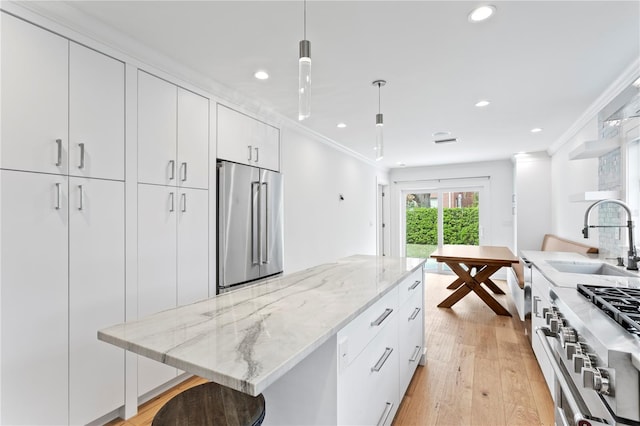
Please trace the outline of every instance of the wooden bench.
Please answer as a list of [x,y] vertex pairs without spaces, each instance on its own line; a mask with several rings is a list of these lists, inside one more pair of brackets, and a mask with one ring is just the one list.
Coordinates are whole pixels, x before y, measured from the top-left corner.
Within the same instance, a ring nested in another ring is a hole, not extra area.
[[[511,292],[511,295],[519,315],[520,319],[524,321],[526,316],[531,313],[530,276],[526,277],[524,272],[529,268],[520,257],[520,262],[513,265],[511,268],[512,273],[508,275],[507,281]],[[598,248],[566,239],[550,234],[545,234],[542,243],[541,251],[567,252],[571,252],[587,254],[598,254]]]

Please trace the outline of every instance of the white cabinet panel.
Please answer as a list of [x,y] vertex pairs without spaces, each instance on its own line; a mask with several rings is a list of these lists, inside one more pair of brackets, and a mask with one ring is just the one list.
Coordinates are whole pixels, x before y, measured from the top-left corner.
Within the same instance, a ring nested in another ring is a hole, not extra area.
[[177,87],[172,84],[139,70],[138,75],[138,181],[142,183],[151,183],[165,185],[176,185],[178,172],[176,163],[177,135]]
[[178,87],[178,122],[177,126],[178,138],[178,157],[179,184],[184,187],[208,189],[208,185],[209,139],[209,100],[203,97]]
[[124,64],[116,60],[95,51],[71,42],[70,46],[69,63],[69,175],[91,177],[118,180],[124,180]]
[[208,264],[209,260],[208,227],[209,216],[208,211],[208,191],[182,188],[180,194],[178,217],[178,232],[177,236],[178,246],[177,253],[178,257],[177,292],[177,301],[178,305],[188,304],[208,297]]
[[424,320],[424,315],[422,289],[422,284],[414,289],[414,293],[408,301],[401,307],[398,319],[399,350],[400,392],[402,397],[409,385],[414,373],[423,353],[424,337],[424,332],[423,328]]
[[[138,314],[139,318],[176,306],[177,289],[176,285],[177,257],[176,243],[177,231],[176,217],[179,199],[176,188],[152,185],[138,184]],[[138,363],[138,395],[144,394],[166,382],[176,376],[176,369],[139,356]]]
[[69,331],[70,424],[85,424],[124,405],[124,350],[97,340],[97,330],[124,321],[125,295],[124,210],[124,183],[104,180],[80,178],[70,178],[69,183]]
[[0,170],[2,213],[1,217],[2,245],[1,270],[2,304],[1,308],[2,344],[1,368],[2,424],[68,424],[68,323],[67,319],[68,299],[68,225],[67,178],[63,176]]
[[67,173],[68,121],[68,41],[54,34],[1,12],[2,26],[1,46],[2,56],[1,67],[2,155],[0,164],[2,168],[51,173]]
[[534,331],[540,327],[548,327],[543,314],[544,307],[550,309],[552,305],[549,299],[549,295],[550,283],[538,270],[535,266],[532,269],[532,277],[531,281],[532,291],[532,305],[531,322],[532,328],[531,332],[532,340],[532,348],[542,371],[551,394],[555,399],[554,381],[555,383],[554,373],[549,360],[547,357],[539,337]]
[[279,172],[279,130],[244,114],[235,111],[222,105],[217,104],[217,157],[221,159],[268,169]]

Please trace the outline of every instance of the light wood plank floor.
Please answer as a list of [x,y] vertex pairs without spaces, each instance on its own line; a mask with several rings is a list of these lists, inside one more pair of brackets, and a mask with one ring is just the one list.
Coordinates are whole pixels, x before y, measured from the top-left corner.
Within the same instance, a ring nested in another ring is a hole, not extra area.
[[[413,425],[438,425],[445,426],[468,425],[491,426],[510,425],[553,425],[553,403],[541,372],[513,305],[506,294],[495,298],[515,316],[511,317],[498,316],[474,294],[470,294],[450,309],[437,308],[437,304],[452,292],[445,287],[455,278],[451,275],[427,274],[425,292],[427,363],[425,367],[419,367],[400,406],[394,422],[394,426]],[[126,421],[118,419],[108,424],[112,426],[143,426],[150,425],[154,415],[166,401],[183,390],[204,382],[201,378],[194,377],[141,406],[137,416]],[[495,281],[506,292],[506,282]]]

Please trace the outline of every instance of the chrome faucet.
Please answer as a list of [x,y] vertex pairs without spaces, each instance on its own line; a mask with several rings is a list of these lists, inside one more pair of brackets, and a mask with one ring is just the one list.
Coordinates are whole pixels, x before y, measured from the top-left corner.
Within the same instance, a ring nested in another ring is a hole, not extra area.
[[[597,201],[588,207],[585,213],[584,223],[584,227],[582,231],[584,238],[588,238],[589,234],[589,228],[601,228],[613,227],[617,228],[628,227],[629,247],[627,260],[628,260],[626,269],[631,270],[638,270],[638,261],[640,261],[640,257],[638,257],[633,237],[633,221],[631,220],[632,216],[630,208],[623,202],[615,199],[606,199]],[[589,225],[589,220],[591,211],[594,207],[606,203],[616,204],[624,208],[627,214],[627,225]]]

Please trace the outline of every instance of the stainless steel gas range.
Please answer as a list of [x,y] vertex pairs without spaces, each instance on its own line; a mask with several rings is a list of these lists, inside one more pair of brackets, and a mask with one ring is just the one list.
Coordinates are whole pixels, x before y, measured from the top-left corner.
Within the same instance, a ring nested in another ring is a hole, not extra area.
[[550,305],[542,309],[543,325],[536,328],[535,332],[552,371],[553,378],[550,384],[556,407],[556,424],[581,426],[598,425],[627,425],[640,426],[640,331],[637,327],[640,316],[640,290],[631,288],[578,285],[577,288],[552,286],[549,290]]

